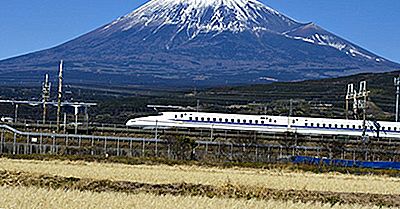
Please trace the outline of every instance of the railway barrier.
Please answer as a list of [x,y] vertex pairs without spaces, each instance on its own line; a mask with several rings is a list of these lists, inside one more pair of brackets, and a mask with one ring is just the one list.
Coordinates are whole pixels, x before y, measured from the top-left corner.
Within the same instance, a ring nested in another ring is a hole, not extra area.
[[[8,125],[0,125],[0,154],[41,154],[74,155],[94,155],[117,156],[142,157],[160,157],[172,159],[208,160],[225,161],[250,162],[273,162],[288,159],[292,156],[305,155],[303,156],[333,157],[335,148],[323,146],[302,146],[290,143],[286,144],[235,143],[223,141],[193,140],[180,140],[185,138],[156,138],[142,138],[111,136],[85,135],[73,134],[63,134],[21,131]],[[395,161],[400,159],[400,152],[396,149],[392,150],[374,149],[353,147],[349,148],[340,148],[340,158],[354,160],[367,158],[374,161],[384,159],[390,161]],[[382,156],[390,156],[386,159]]]

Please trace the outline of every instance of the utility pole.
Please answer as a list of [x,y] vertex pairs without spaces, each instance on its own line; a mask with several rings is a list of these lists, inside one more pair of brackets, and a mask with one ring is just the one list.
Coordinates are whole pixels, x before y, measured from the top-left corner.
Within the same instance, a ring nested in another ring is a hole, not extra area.
[[155,134],[155,138],[157,141],[158,137],[158,120],[156,120]]
[[63,124],[64,122],[64,127],[63,128],[65,134],[67,131],[67,115],[68,114],[64,113],[64,120]]
[[288,132],[291,128],[291,118],[293,110],[293,99],[290,99],[289,113],[288,118]]
[[345,110],[346,120],[350,119],[349,118],[349,101],[353,99],[354,95],[354,84],[350,83],[352,84],[348,84],[347,88],[347,92],[345,100],[346,100]]
[[47,112],[47,103],[50,97],[51,85],[50,81],[49,83],[49,77],[47,73],[45,76],[45,80],[43,84],[43,88],[42,90],[43,96],[42,94],[43,104],[43,122],[44,126],[46,124]]
[[62,92],[63,70],[63,60],[61,60],[59,68],[59,77],[58,92],[58,96],[57,113],[57,133],[61,132],[60,131],[60,122],[61,108]]
[[87,131],[89,128],[89,117],[88,110],[88,106],[84,106],[85,121],[86,124],[85,124]]
[[18,119],[18,114],[19,104],[16,103],[15,106],[14,119],[14,123],[17,123]]
[[353,111],[354,119],[358,120],[359,118],[359,110],[360,104],[357,91],[355,90],[354,89],[353,100]]
[[79,109],[80,105],[73,105],[74,109],[75,126],[75,134],[78,134],[78,119]]
[[400,89],[400,76],[396,78],[395,76],[394,81],[394,85],[396,88],[396,112],[395,121],[398,122],[399,122],[399,105]]

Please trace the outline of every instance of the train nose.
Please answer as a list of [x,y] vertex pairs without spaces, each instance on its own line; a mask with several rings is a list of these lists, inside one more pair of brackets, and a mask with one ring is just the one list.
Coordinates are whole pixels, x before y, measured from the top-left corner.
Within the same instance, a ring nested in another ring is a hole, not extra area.
[[130,120],[126,123],[126,126],[131,126],[135,124],[136,122],[136,120],[132,119]]

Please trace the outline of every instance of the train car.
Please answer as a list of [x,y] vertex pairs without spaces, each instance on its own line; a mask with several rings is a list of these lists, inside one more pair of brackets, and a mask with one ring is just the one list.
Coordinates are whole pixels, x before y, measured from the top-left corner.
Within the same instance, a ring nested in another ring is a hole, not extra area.
[[[288,132],[304,134],[333,135],[362,136],[364,131],[363,120],[352,120],[321,118],[299,117],[272,116],[262,115],[229,114],[198,112],[164,112],[159,115],[137,118],[129,120],[126,124],[128,126],[147,128],[192,128],[219,129],[224,130],[241,130],[277,133]],[[365,135],[370,137],[400,138],[400,123],[381,121],[371,121],[367,120],[365,126],[366,126]]]

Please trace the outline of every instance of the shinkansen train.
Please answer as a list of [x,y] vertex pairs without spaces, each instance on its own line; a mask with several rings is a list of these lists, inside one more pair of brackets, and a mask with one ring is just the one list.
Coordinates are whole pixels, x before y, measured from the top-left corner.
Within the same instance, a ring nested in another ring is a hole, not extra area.
[[[129,120],[126,125],[130,126],[146,128],[157,128],[161,129],[176,128],[201,128],[210,129],[233,130],[241,130],[265,132],[277,133],[288,132],[304,134],[331,135],[362,136],[364,131],[363,120],[350,120],[322,118],[294,117],[277,116],[255,115],[233,114],[210,113],[200,112],[164,112],[159,115],[137,118]],[[366,121],[366,126],[365,135],[371,137],[400,138],[400,123],[381,121]]]

